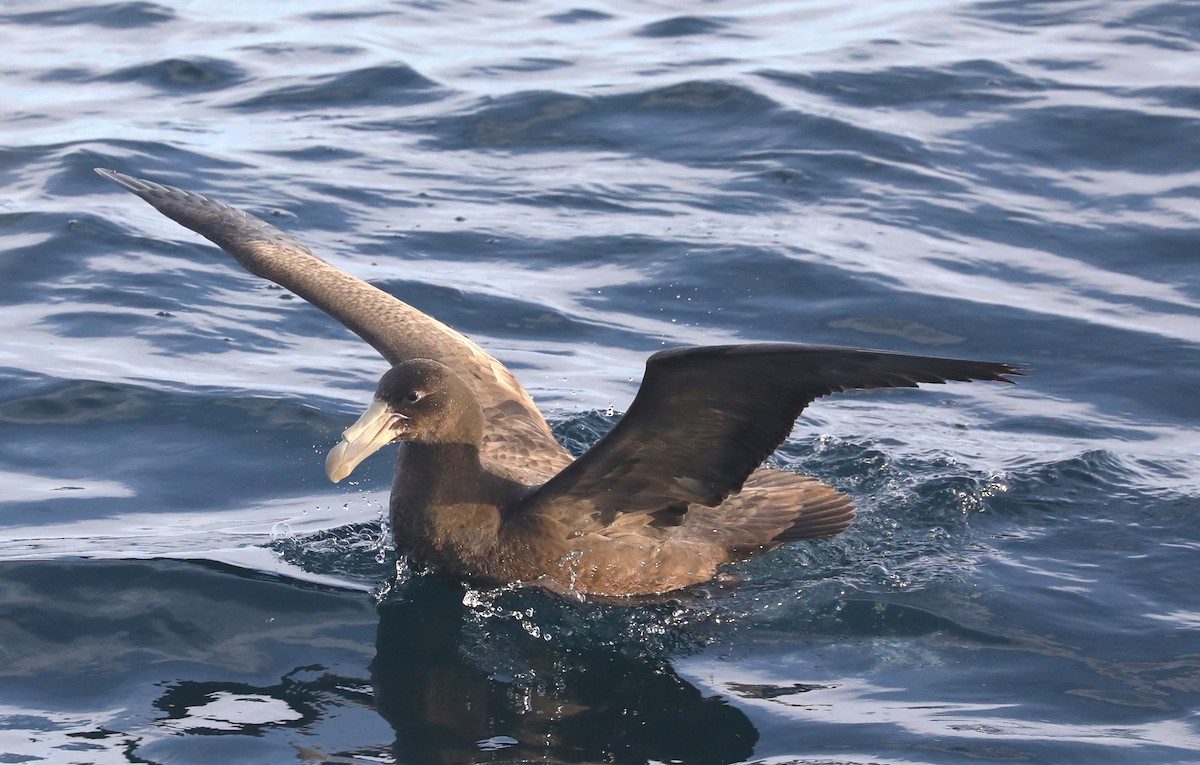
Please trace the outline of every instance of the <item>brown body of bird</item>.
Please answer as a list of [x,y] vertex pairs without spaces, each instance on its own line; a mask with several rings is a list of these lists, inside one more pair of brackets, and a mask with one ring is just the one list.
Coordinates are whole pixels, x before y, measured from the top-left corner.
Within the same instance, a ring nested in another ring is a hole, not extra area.
[[848,528],[855,515],[850,498],[810,477],[761,466],[784,440],[803,409],[817,397],[848,390],[973,380],[1003,381],[1021,371],[1013,365],[799,344],[753,344],[670,349],[651,355],[636,399],[611,431],[576,460],[559,444],[530,396],[504,365],[466,337],[390,295],[330,265],[277,228],[242,211],[200,195],[105,170],[97,170],[171,218],[217,244],[251,272],[283,286],[331,315],[372,345],[392,366],[381,379],[372,404],[330,453],[325,466],[331,480],[342,480],[367,456],[390,443],[401,443],[389,507],[397,548],[411,558],[458,576],[496,583],[523,582],[578,597],[661,594],[713,579],[722,565],[749,558],[788,542],[833,536]]

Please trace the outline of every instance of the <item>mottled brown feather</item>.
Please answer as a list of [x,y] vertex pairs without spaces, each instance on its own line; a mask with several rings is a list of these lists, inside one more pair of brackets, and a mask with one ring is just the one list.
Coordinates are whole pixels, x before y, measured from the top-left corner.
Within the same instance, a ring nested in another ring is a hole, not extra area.
[[545,484],[527,504],[528,511],[553,514],[585,511],[606,519],[619,512],[662,513],[665,525],[673,525],[678,503],[715,506],[740,489],[749,475],[784,441],[803,409],[816,398],[842,391],[883,387],[916,387],[918,383],[942,383],[952,380],[991,380],[1007,382],[1004,376],[1021,373],[1012,364],[937,358],[870,350],[788,344],[758,344],[674,349],[656,353],[648,360],[646,373],[634,402],[615,427],[585,454]]
[[283,286],[329,314],[366,341],[392,364],[415,358],[437,359],[453,369],[470,384],[484,409],[493,413],[484,432],[483,453],[497,462],[521,467],[531,455],[553,472],[571,462],[569,453],[555,440],[546,421],[527,392],[504,365],[464,335],[368,283],[346,273],[315,256],[312,251],[272,225],[241,210],[199,194],[125,175],[111,170],[97,169],[98,173],[134,193],[166,216],[220,246],[249,272]]

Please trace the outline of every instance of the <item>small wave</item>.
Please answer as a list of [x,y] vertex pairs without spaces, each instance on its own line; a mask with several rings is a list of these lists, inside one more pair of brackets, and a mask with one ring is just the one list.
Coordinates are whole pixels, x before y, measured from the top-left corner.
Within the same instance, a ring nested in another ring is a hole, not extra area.
[[61,27],[89,25],[113,29],[132,29],[155,26],[175,19],[176,15],[172,10],[150,2],[126,2],[63,8],[54,10],[3,14],[2,18],[10,22],[34,26]]
[[217,90],[236,86],[247,79],[246,71],[231,61],[204,57],[172,58],[126,67],[104,75],[100,79],[111,82],[135,82],[168,92]]
[[714,17],[684,16],[679,16],[647,24],[634,33],[639,36],[657,38],[668,38],[715,34],[722,32],[731,26],[727,20]]
[[251,111],[291,109],[311,110],[325,108],[342,108],[367,105],[375,106],[386,103],[394,107],[425,102],[442,97],[438,85],[407,65],[396,63],[330,75],[321,75],[296,81],[297,78],[283,84],[271,83],[270,89],[254,96],[236,101],[231,107]]

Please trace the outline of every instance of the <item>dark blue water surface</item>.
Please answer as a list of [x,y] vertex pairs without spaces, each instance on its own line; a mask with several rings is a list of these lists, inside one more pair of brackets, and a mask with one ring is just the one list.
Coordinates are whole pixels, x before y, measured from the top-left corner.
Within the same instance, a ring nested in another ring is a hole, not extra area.
[[[0,169],[0,763],[576,762],[791,763],[1163,763],[1200,760],[1200,4],[1184,0],[633,3],[494,2],[83,3],[11,2],[0,11],[3,62]],[[855,497],[860,520],[840,538],[781,549],[735,569],[742,585],[707,598],[626,606],[567,602],[533,590],[482,591],[406,571],[381,524],[392,464],[377,456],[348,487],[325,480],[322,456],[367,402],[384,364],[366,344],[304,302],[240,270],[227,256],[91,172],[101,165],[217,196],[277,223],[333,262],[468,333],[515,370],[572,449],[587,448],[631,401],[646,355],[663,346],[738,341],[799,341],[1022,362],[1033,370],[1018,386],[975,384],[832,397],[811,407],[774,462],[816,475]]]

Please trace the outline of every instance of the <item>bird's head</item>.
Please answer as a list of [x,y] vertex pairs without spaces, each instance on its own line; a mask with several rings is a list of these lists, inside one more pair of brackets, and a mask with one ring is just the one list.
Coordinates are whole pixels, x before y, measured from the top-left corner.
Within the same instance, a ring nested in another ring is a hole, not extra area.
[[326,472],[331,481],[338,482],[347,476],[367,457],[388,444],[399,442],[440,443],[472,443],[477,446],[482,435],[483,414],[476,396],[463,380],[446,365],[429,359],[415,359],[396,364],[382,376],[371,404],[360,418],[343,432],[342,439],[330,452],[326,460]]

